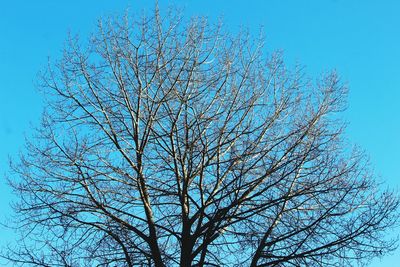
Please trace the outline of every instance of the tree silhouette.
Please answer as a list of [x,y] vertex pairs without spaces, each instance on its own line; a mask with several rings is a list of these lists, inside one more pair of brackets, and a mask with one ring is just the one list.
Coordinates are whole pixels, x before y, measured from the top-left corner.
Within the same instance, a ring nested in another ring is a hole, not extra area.
[[395,222],[398,203],[396,195],[378,188],[363,153],[350,147],[343,138],[344,123],[340,119],[340,112],[345,109],[346,89],[334,72],[315,80],[308,79],[300,67],[289,69],[284,65],[280,52],[265,56],[262,38],[256,39],[244,31],[234,36],[218,26],[211,26],[201,17],[186,22],[175,12],[162,17],[156,9],[152,16],[134,20],[127,17],[105,20],[99,23],[97,33],[86,43],[74,38],[69,39],[62,59],[43,72],[40,84],[47,99],[47,108],[36,134],[28,143],[26,151],[13,166],[12,185],[21,200],[14,205],[23,244],[4,255],[14,263],[44,266],[348,266],[393,250],[395,243],[384,235]]

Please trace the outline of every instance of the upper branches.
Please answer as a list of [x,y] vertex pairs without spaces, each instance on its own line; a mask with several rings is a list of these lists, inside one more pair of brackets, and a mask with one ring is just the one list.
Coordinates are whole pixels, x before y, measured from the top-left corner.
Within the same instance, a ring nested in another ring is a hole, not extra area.
[[153,17],[144,17],[136,21],[125,18],[99,22],[97,34],[84,46],[74,38],[69,41],[63,58],[45,72],[42,79],[44,92],[48,95],[48,109],[33,141],[27,144],[27,152],[13,168],[19,177],[12,185],[22,200],[15,207],[20,217],[22,231],[27,232],[26,238],[38,239],[32,250],[23,249],[7,256],[17,262],[47,266],[113,265],[120,266],[206,266],[237,265],[266,266],[333,265],[340,266],[381,254],[393,248],[393,243],[383,237],[383,232],[394,224],[398,201],[395,195],[377,190],[362,153],[349,149],[341,140],[344,126],[336,114],[344,109],[347,90],[334,72],[314,82],[306,79],[301,68],[287,69],[279,52],[265,57],[261,41],[254,41],[245,33],[233,36],[199,18],[184,25],[180,17],[162,17],[157,10]]

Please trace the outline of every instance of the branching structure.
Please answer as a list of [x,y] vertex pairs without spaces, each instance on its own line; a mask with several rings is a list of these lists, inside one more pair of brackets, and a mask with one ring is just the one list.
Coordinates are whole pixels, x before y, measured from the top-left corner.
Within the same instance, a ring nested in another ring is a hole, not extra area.
[[194,19],[186,24],[176,15],[162,17],[156,11],[152,17],[144,17],[137,21],[124,18],[100,23],[98,31],[86,46],[72,37],[61,60],[43,74],[43,89],[48,98],[48,108],[36,137],[27,145],[27,151],[13,167],[18,177],[12,185],[20,197],[20,202],[15,205],[26,245],[6,256],[17,263],[44,266],[344,266],[385,253],[393,248],[394,242],[385,239],[384,232],[394,224],[398,200],[392,193],[378,190],[362,153],[350,150],[342,139],[343,126],[337,114],[345,108],[346,89],[335,73],[327,74],[316,82],[305,79],[301,69],[287,70],[279,53],[265,57],[262,42],[252,41],[245,33],[234,37],[217,27],[210,27],[204,19]]

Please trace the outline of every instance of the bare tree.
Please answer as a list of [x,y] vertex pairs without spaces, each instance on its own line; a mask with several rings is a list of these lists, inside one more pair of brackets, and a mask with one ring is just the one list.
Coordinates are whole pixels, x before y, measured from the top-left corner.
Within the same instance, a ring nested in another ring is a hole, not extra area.
[[23,245],[4,256],[16,263],[43,266],[347,266],[390,252],[396,243],[384,235],[395,223],[399,198],[378,188],[369,169],[364,153],[350,147],[343,138],[344,123],[340,119],[340,113],[345,108],[346,88],[334,73],[329,73],[316,81],[306,78],[301,68],[286,69],[279,52],[265,57],[262,39],[252,39],[246,32],[234,36],[200,18],[185,23],[176,13],[162,18],[157,9],[153,16],[134,20],[127,17],[100,22],[97,33],[86,44],[70,37],[62,59],[43,72],[42,87],[48,99],[48,106],[41,125],[19,161],[13,165],[12,185],[21,200],[15,204]]

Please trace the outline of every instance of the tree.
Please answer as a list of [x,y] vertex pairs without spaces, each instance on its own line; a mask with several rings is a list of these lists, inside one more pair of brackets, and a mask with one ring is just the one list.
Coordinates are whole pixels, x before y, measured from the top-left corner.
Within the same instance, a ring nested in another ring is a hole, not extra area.
[[48,68],[42,75],[41,86],[47,97],[47,107],[42,123],[19,161],[13,164],[14,176],[11,183],[20,199],[15,205],[24,244],[4,256],[16,263],[43,266],[325,266],[347,266],[391,251],[396,243],[384,235],[396,222],[398,199],[393,193],[379,189],[363,153],[350,147],[343,137],[344,124],[339,113],[344,110],[347,90],[335,73],[330,73],[315,81],[307,78],[299,66],[289,70],[284,64],[280,52],[265,56],[262,38],[254,40],[243,32],[235,36],[216,26],[209,26],[203,18],[192,19],[187,25],[177,14],[161,17],[157,9],[153,16],[134,21],[127,17],[99,22],[98,31],[88,43],[82,43],[76,38],[70,38],[62,59]]

